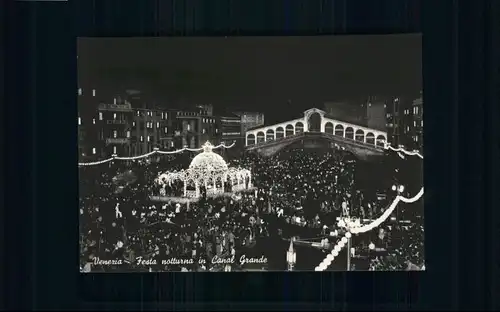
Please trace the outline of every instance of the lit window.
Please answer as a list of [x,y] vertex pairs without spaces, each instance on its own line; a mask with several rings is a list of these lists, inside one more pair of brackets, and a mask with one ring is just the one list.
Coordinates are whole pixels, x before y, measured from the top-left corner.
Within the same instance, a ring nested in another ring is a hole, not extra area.
[[168,129],[166,126],[164,129],[164,133],[167,134],[168,133]]
[[78,95],[82,95],[83,91],[82,88],[79,88],[78,91]]
[[386,108],[386,104],[384,104],[384,108]]
[[159,128],[160,127],[160,123],[158,122],[157,121],[156,128]]
[[148,112],[150,111],[147,112],[148,116],[152,116],[152,112]]
[[215,129],[215,132],[218,133],[218,129]]
[[149,143],[150,140],[150,136],[147,136],[147,140]]
[[95,154],[96,154],[96,148],[94,148],[96,147],[92,148],[92,153]]
[[103,120],[103,116],[102,112],[99,112],[99,120]]
[[174,147],[174,143],[175,142],[171,141],[171,147]]
[[164,119],[164,113],[162,111],[161,116],[161,118]]
[[165,113],[165,119],[168,119],[168,113]]
[[418,114],[419,110],[418,107],[419,106],[415,107],[415,112],[416,110],[415,114]]
[[410,130],[408,125],[407,127],[407,131],[409,131]]
[[421,120],[421,127],[423,127],[423,120]]
[[368,107],[371,107],[372,104],[370,103],[369,102]]
[[203,129],[202,132],[204,135],[206,133],[206,129]]
[[134,127],[135,127],[136,124],[134,120],[132,123],[133,128]]
[[78,117],[78,125],[81,125],[81,117]]
[[414,127],[416,127],[416,121],[414,121]]
[[115,121],[117,116],[115,112],[113,115],[113,118]]
[[96,124],[96,119],[94,117],[93,121],[93,124]]
[[94,89],[93,88],[92,93],[93,97],[97,96],[96,95],[96,90]]
[[143,136],[140,136],[140,141],[143,142]]
[[117,134],[118,134],[116,130],[114,131],[113,132],[113,138],[117,138]]
[[115,146],[113,146],[113,154],[116,154],[117,152],[117,147]]
[[415,136],[415,141],[418,142],[418,136]]
[[190,127],[191,128],[189,123],[187,126],[187,131],[190,131]]
[[129,131],[128,130],[126,136],[127,134],[127,138],[130,138],[131,136],[131,132]]

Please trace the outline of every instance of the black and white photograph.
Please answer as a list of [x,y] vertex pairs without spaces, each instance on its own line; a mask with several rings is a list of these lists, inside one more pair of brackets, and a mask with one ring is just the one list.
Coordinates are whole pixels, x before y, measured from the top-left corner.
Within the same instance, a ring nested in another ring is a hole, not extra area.
[[79,38],[77,50],[78,90],[78,147],[80,272],[214,272],[271,271],[425,271],[424,230],[422,45],[420,34],[391,35],[224,37]]

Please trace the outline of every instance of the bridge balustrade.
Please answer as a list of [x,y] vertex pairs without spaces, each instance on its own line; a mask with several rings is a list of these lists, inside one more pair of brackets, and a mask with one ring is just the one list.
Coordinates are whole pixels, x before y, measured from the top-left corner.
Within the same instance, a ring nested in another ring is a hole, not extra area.
[[347,136],[347,137],[335,134],[330,133],[326,132],[302,132],[282,137],[273,137],[272,139],[262,136],[257,138],[257,142],[254,144],[255,140],[253,137],[247,139],[247,148],[255,148],[265,146],[266,144],[284,142],[288,140],[296,138],[301,136],[305,136],[309,133],[323,134],[338,140],[348,143],[354,143],[360,145],[364,147],[383,148],[384,144],[384,138],[379,137],[375,145],[375,136],[371,133],[366,134],[366,141],[364,134],[356,134],[356,138]]

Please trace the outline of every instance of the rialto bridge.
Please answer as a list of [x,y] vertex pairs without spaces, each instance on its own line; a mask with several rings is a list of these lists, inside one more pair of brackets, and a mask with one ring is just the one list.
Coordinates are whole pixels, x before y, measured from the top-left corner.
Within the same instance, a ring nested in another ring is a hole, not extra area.
[[324,111],[314,108],[304,112],[304,116],[300,118],[277,124],[249,130],[245,135],[245,143],[247,150],[255,150],[264,155],[271,155],[285,147],[299,143],[305,146],[316,144],[321,141],[336,144],[352,152],[360,158],[365,158],[372,155],[383,155],[384,151],[384,143],[387,139],[387,134],[386,132],[326,117]]

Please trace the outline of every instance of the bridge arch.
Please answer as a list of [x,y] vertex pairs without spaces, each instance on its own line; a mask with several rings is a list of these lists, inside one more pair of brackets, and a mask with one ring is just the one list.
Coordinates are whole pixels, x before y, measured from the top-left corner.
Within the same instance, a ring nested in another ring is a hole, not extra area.
[[354,139],[354,129],[351,127],[347,127],[345,130],[345,138],[350,139]]
[[296,134],[303,133],[304,131],[304,124],[301,122],[297,122],[295,125],[295,132]]
[[263,131],[259,131],[257,134],[257,144],[260,143],[265,142],[265,135]]
[[307,130],[310,132],[321,132],[321,128],[322,118],[319,112],[314,112],[310,113],[306,121],[308,125]]
[[288,124],[287,126],[286,124],[285,131],[285,136],[287,137],[295,134],[294,127],[292,124]]
[[371,145],[375,145],[375,135],[371,132],[370,132],[366,134],[366,143]]
[[326,121],[325,126],[324,132],[330,134],[334,135],[334,127],[332,123],[331,122],[327,122]]
[[379,147],[384,147],[384,145],[385,137],[382,135],[378,135],[376,139],[376,146]]
[[365,138],[365,134],[363,130],[359,129],[355,132],[355,140],[359,142],[364,142]]
[[256,143],[256,139],[254,134],[248,134],[247,137],[247,145],[255,145]]
[[276,139],[280,139],[284,137],[284,128],[280,126],[281,127],[276,128],[275,137]]
[[344,129],[343,125],[339,124],[335,126],[335,135],[338,136],[344,137]]
[[274,129],[268,129],[266,132],[266,141],[274,141],[275,139],[275,133]]

